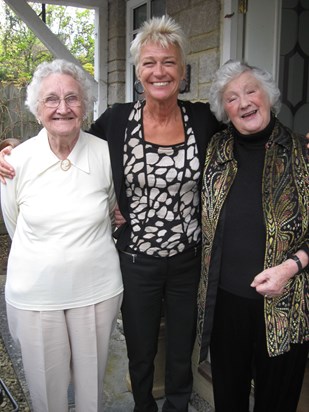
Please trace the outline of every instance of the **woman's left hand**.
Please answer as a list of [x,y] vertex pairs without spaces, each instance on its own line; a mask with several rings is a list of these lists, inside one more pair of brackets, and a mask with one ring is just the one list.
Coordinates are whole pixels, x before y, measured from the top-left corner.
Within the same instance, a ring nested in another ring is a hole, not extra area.
[[284,261],[282,264],[267,269],[263,271],[256,276],[251,284],[252,287],[255,287],[257,292],[266,297],[272,297],[281,295],[284,291],[284,289],[288,281],[292,276],[288,267]]

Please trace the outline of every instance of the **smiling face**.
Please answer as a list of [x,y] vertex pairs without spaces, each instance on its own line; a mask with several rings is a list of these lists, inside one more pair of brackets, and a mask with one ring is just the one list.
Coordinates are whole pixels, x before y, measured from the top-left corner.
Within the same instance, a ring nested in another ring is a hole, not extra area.
[[143,86],[146,99],[152,99],[158,102],[161,102],[173,99],[177,100],[180,82],[184,77],[184,68],[182,67],[180,54],[179,50],[176,46],[171,44],[167,48],[163,48],[160,44],[154,43],[148,43],[141,48],[140,60],[138,77]]
[[[77,81],[69,75],[56,73],[48,76],[41,83],[39,97],[40,95],[40,100],[38,108],[38,118],[46,129],[49,135],[59,138],[64,137],[75,138],[79,133],[82,123],[84,112],[83,104],[81,102],[79,107],[71,107],[65,103],[63,99],[69,96],[80,99],[81,97],[81,93],[79,85]],[[44,101],[54,98],[58,98],[62,99],[58,107],[54,108],[46,107]]]
[[249,72],[244,72],[233,80],[228,83],[223,93],[223,101],[224,109],[230,120],[238,131],[243,134],[251,134],[256,133],[266,128],[270,121],[270,114],[271,108],[269,98],[267,94],[262,87],[259,81]]

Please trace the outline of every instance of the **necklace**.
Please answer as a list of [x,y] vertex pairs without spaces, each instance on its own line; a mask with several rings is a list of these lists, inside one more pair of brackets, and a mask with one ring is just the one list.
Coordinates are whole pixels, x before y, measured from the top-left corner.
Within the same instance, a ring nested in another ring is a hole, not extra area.
[[71,165],[71,163],[69,159],[65,159],[60,162],[60,166],[63,171],[68,171],[70,169]]

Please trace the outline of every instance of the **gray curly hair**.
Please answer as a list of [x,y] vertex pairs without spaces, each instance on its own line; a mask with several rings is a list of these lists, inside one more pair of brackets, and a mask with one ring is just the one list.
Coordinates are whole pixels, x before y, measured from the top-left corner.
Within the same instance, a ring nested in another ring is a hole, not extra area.
[[181,58],[181,65],[183,69],[185,66],[186,44],[187,40],[185,35],[179,24],[169,16],[165,15],[161,17],[155,17],[143,23],[134,39],[131,43],[130,49],[130,53],[134,61],[136,74],[138,78],[140,60],[141,48],[149,42],[158,43],[161,47],[166,48],[170,45],[173,44],[179,49]]
[[273,79],[271,74],[265,70],[248,64],[244,62],[233,60],[229,60],[219,68],[215,74],[210,90],[209,98],[210,108],[218,120],[228,124],[229,120],[228,117],[224,109],[223,96],[224,91],[229,82],[245,72],[250,72],[262,86],[263,90],[267,93],[270,103],[272,112],[276,115],[279,113],[281,106],[280,95],[280,91]]
[[39,97],[41,92],[40,85],[43,80],[50,75],[55,74],[65,74],[70,76],[78,82],[80,87],[82,102],[82,106],[85,114],[91,112],[93,109],[93,104],[95,100],[92,83],[88,78],[84,70],[75,64],[62,59],[56,59],[50,62],[44,62],[38,65],[35,71],[31,82],[27,88],[27,95],[25,104],[36,118],[38,114]]

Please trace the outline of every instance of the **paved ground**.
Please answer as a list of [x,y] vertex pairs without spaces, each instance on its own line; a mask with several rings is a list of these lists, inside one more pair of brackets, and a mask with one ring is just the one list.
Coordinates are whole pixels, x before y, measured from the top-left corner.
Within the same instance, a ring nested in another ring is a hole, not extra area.
[[[132,395],[128,388],[127,375],[128,372],[125,342],[122,330],[122,326],[121,319],[119,319],[110,343],[110,352],[104,387],[104,412],[129,412],[133,411],[133,406]],[[0,274],[0,329],[1,333],[0,342],[0,378],[3,379],[18,401],[20,412],[27,412],[31,410],[28,405],[29,397],[28,391],[24,376],[20,354],[13,343],[10,336],[7,325],[4,297],[4,290],[5,276]],[[193,393],[192,403],[188,412],[212,412],[211,407]],[[74,412],[73,397],[72,390],[69,390],[70,412]],[[9,412],[13,410],[7,401],[7,405],[0,405],[1,412]],[[158,399],[157,402],[160,410],[165,399]]]

